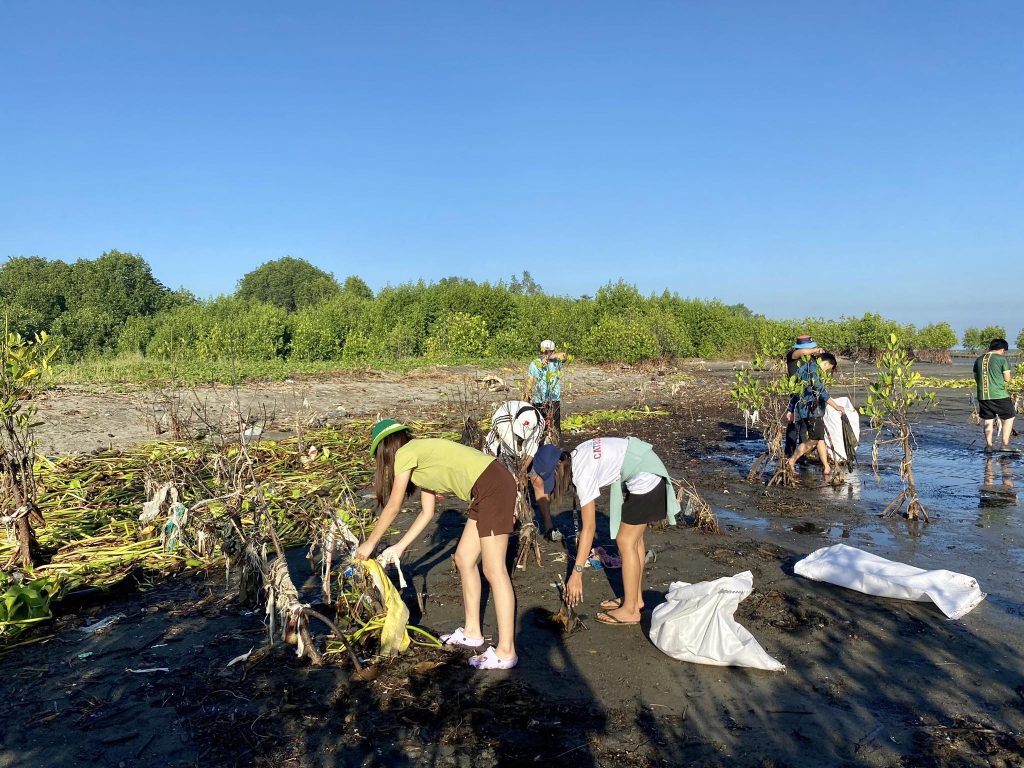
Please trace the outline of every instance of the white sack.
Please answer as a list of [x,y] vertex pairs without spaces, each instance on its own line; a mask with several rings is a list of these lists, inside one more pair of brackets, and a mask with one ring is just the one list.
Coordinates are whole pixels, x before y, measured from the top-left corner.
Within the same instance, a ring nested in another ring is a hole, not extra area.
[[[842,424],[842,414],[830,406],[826,406],[823,419],[825,428],[827,443],[832,453],[841,461],[846,461],[847,457],[845,447]],[[859,443],[860,437],[860,420],[859,415],[851,400],[846,397],[838,397],[833,399],[840,405],[850,421],[854,433]]]
[[946,616],[953,619],[961,618],[978,605],[986,596],[980,589],[976,580],[970,576],[945,570],[926,571],[909,565],[888,560],[847,545],[838,544],[833,546],[819,549],[797,563],[794,568],[795,573],[810,579],[846,587],[869,595],[925,602],[932,600]]
[[773,671],[785,671],[785,666],[767,654],[749,632],[736,622],[733,616],[739,602],[751,594],[753,583],[752,573],[748,571],[735,576],[694,584],[673,581],[665,602],[654,608],[649,636],[657,647],[670,656],[681,661],[720,666],[742,666]]

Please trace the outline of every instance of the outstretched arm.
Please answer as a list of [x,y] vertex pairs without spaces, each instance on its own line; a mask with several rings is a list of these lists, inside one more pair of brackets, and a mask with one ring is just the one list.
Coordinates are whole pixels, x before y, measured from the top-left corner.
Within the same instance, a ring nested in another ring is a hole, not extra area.
[[566,601],[571,606],[577,605],[581,602],[583,594],[583,586],[582,573],[576,570],[576,566],[583,568],[587,561],[594,541],[596,529],[596,501],[592,501],[581,506],[581,529],[577,541],[577,548],[573,571],[570,575],[566,587]]
[[[436,508],[436,497],[433,492],[421,489],[421,511],[408,530],[396,544],[388,548],[382,555],[387,553],[399,559],[412,542],[420,536],[432,519]],[[385,561],[391,560],[391,557],[386,557]]]
[[389,499],[381,513],[376,524],[368,537],[356,550],[356,557],[360,559],[369,559],[377,545],[397,516],[401,508],[402,501],[411,478],[411,469],[396,476],[394,481]]

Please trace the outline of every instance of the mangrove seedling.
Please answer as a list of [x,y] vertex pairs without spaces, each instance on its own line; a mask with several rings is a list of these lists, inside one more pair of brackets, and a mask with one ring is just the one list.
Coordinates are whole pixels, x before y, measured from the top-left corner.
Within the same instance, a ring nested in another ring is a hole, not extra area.
[[893,448],[900,453],[900,478],[904,486],[902,491],[888,504],[881,514],[890,517],[898,515],[906,503],[906,517],[911,520],[923,519],[928,522],[927,512],[918,495],[913,468],[915,444],[910,415],[914,408],[921,406],[926,408],[935,402],[935,392],[921,392],[921,375],[913,369],[913,360],[902,347],[896,335],[891,333],[885,349],[876,361],[877,373],[875,381],[869,385],[869,394],[860,412],[871,419],[871,425],[876,431],[872,452],[872,467],[877,479],[880,448]]
[[789,377],[784,361],[786,343],[774,338],[754,359],[750,367],[736,372],[730,394],[737,407],[743,413],[746,429],[759,428],[766,447],[755,461],[746,479],[751,482],[761,482],[769,467],[774,466],[774,470],[768,481],[768,486],[796,487],[798,483],[785,458],[785,437],[787,429],[787,415],[791,397],[802,392],[802,384],[797,376]]
[[43,520],[36,502],[37,492],[35,470],[37,441],[35,416],[37,411],[35,398],[43,388],[43,378],[50,369],[50,363],[57,350],[45,332],[38,333],[32,340],[23,339],[20,334],[5,329],[0,377],[0,492],[0,521],[16,542],[16,547],[3,569],[20,568],[29,569],[40,561],[41,551],[32,525],[42,525]]

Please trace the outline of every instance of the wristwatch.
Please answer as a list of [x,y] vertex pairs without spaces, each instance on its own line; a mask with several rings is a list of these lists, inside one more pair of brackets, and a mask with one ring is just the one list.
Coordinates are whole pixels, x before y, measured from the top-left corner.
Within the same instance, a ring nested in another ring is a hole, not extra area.
[[573,566],[573,570],[577,573],[582,573],[584,569],[583,570],[583,566],[577,564]]

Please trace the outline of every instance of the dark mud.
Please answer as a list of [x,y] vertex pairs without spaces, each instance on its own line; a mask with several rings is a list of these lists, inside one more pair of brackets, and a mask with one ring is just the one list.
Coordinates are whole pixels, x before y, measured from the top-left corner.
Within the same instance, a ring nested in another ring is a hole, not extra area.
[[[284,645],[264,652],[261,618],[240,610],[217,570],[76,610],[50,627],[51,638],[0,656],[0,766],[502,766],[564,764],[579,766],[1024,766],[1024,691],[1021,509],[1004,489],[1024,468],[1017,457],[996,458],[989,474],[966,415],[963,392],[943,393],[941,407],[919,427],[921,494],[934,519],[928,525],[878,520],[877,513],[894,493],[891,465],[883,468],[880,486],[866,467],[858,470],[844,490],[825,487],[812,467],[799,490],[769,492],[741,480],[754,453],[721,390],[709,387],[676,403],[671,416],[605,431],[650,439],[672,470],[688,475],[719,511],[724,536],[703,535],[686,528],[650,532],[647,545],[658,554],[646,573],[646,604],[656,606],[672,581],[700,581],[751,570],[756,591],[739,607],[738,618],[787,669],[786,674],[682,664],[663,655],[647,638],[649,611],[640,629],[605,627],[590,621],[599,601],[619,589],[616,571],[586,571],[583,613],[590,628],[565,638],[535,619],[558,604],[553,584],[566,567],[563,546],[544,543],[545,565],[516,572],[520,666],[511,672],[480,674],[467,668],[463,654],[426,650],[378,666],[375,679],[355,682],[346,667],[308,668]],[[839,540],[923,567],[943,567],[974,574],[990,597],[961,621],[949,621],[930,604],[883,600],[795,577],[792,564],[812,550]],[[461,616],[459,589],[449,561],[462,525],[461,505],[451,505],[406,556],[411,585],[405,595],[418,622],[439,633],[456,626]],[[126,616],[101,635],[85,636],[76,627],[118,612]],[[250,662],[225,669],[229,660],[256,647]],[[984,486],[1004,488],[994,507]],[[571,513],[562,510],[557,523],[571,532]]]

